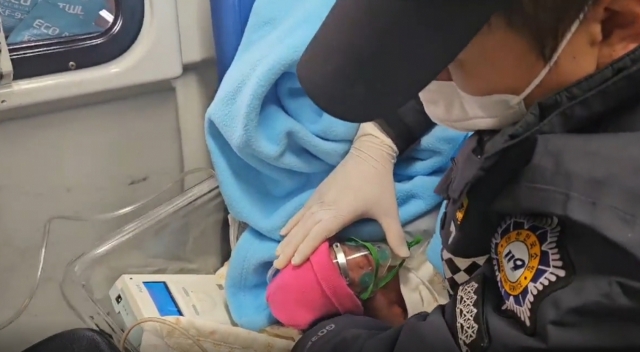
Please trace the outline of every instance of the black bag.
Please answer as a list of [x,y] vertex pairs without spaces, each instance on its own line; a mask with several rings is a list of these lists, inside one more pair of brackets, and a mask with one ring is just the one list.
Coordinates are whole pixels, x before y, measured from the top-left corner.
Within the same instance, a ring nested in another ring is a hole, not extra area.
[[97,330],[81,328],[61,332],[47,338],[39,342],[24,350],[23,352],[111,352],[120,352],[117,346],[109,336]]

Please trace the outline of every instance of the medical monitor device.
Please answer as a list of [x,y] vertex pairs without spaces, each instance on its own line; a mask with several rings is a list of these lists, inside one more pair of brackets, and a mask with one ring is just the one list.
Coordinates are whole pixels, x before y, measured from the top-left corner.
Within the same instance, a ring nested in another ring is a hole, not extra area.
[[[228,325],[233,325],[227,307],[224,287],[217,282],[215,275],[122,275],[113,286],[109,292],[110,298],[115,311],[122,319],[127,329],[143,318],[187,317],[206,320]],[[129,341],[138,348],[142,341],[143,327],[135,327],[129,336]]]

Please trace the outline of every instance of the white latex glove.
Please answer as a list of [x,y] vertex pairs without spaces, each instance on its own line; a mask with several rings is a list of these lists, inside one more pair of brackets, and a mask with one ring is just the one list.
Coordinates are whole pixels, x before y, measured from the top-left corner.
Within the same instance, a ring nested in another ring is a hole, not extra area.
[[353,222],[363,219],[372,219],[380,223],[390,247],[400,257],[409,257],[409,252],[399,216],[393,176],[393,170],[398,151],[391,139],[374,123],[370,122],[361,125],[348,154],[325,180],[320,185],[302,209],[282,228],[281,235],[285,237],[276,250],[277,258],[273,265],[280,270],[290,262],[294,265],[299,265],[305,262],[309,257],[322,243]]

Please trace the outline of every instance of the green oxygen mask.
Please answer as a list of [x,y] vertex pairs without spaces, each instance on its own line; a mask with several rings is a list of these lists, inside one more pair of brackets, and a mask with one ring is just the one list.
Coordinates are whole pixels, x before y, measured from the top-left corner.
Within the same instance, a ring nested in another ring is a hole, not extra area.
[[[355,290],[361,300],[366,300],[373,296],[375,292],[387,284],[394,278],[405,263],[405,259],[396,256],[386,243],[372,242],[363,241],[355,238],[352,238],[343,243],[333,243],[332,248],[335,255],[334,261],[337,265],[342,276],[350,287]],[[410,249],[423,242],[422,238],[418,237],[406,243]]]

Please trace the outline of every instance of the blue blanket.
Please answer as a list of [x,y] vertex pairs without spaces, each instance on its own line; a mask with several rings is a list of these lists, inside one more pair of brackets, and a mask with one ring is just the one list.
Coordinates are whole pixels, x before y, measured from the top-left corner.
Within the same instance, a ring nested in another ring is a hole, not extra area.
[[[228,71],[206,116],[206,137],[223,196],[232,215],[250,226],[241,237],[231,257],[226,286],[228,304],[233,318],[242,327],[257,331],[275,322],[266,303],[267,274],[275,257],[274,252],[280,239],[279,231],[311,195],[314,190],[344,157],[357,130],[357,125],[340,121],[326,114],[311,102],[300,86],[295,73],[297,61],[333,4],[335,0],[256,0],[244,37],[233,63]],[[402,223],[408,223],[439,205],[442,201],[432,192],[466,135],[439,127],[421,140],[420,145],[398,161],[395,171],[398,201]],[[342,232],[343,236],[354,236],[369,240],[380,240],[384,238],[381,228],[375,222],[359,222]]]

